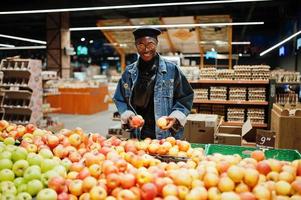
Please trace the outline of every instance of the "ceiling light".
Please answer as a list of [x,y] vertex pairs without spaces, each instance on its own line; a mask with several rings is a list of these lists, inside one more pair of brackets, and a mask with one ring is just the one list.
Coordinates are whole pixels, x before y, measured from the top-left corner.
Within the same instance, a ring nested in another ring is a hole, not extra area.
[[242,53],[239,53],[239,57],[243,56],[242,55]]
[[95,41],[92,40],[90,40],[89,43],[91,44]]
[[[227,26],[231,26],[250,25],[262,25],[265,23],[263,22],[232,22],[230,23],[209,23],[189,24],[180,24],[160,25],[147,25],[148,27],[159,28],[181,28],[200,27],[213,27],[222,26],[220,27]],[[92,27],[85,27],[71,28],[68,30],[73,31],[78,31],[97,30],[125,30],[130,29],[128,30],[139,28],[143,26],[137,25],[129,26],[131,25],[127,26],[112,26]]]
[[0,44],[0,47],[16,47],[14,45],[2,44]]
[[273,46],[266,50],[260,53],[260,56],[262,56],[268,53],[278,47],[287,42],[298,35],[301,34],[301,30],[297,32],[287,38]]
[[47,44],[47,42],[45,41],[38,40],[32,39],[21,37],[14,36],[2,34],[0,34],[0,37],[7,38],[11,39],[24,41],[36,43],[41,44]]
[[0,12],[0,15],[15,14],[24,14],[43,13],[64,12],[85,11],[107,10],[118,9],[123,9],[144,8],[156,7],[177,6],[198,5],[216,4],[233,3],[240,3],[257,2],[272,1],[270,0],[215,0],[213,1],[206,1],[186,2],[182,2],[164,3],[144,4],[127,5],[111,6],[92,7],[76,8],[71,8],[51,9],[32,10],[12,11],[6,11]]
[[0,50],[16,50],[31,49],[46,49],[46,46],[16,46],[14,47],[0,47]]
[[81,37],[81,41],[84,42],[85,40],[84,36],[82,39]]
[[232,45],[249,45],[252,43],[248,41],[244,41],[242,42],[231,42]]
[[210,49],[213,51],[215,51],[215,49],[213,48]]

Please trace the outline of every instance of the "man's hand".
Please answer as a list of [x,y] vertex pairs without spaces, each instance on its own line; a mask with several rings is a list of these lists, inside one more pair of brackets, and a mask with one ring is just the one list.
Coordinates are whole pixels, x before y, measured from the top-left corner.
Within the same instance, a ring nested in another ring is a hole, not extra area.
[[144,124],[144,118],[143,120],[142,116],[138,115],[134,116],[129,117],[129,121],[128,122],[130,126],[130,127],[135,128],[139,128],[143,126]]
[[159,128],[163,130],[167,130],[171,128],[176,122],[177,119],[173,117],[165,116],[161,116],[163,117],[159,117],[164,119],[162,120],[163,122],[165,118],[166,121],[164,123],[166,124],[162,125],[158,124],[158,121],[161,119],[158,119],[157,124]]

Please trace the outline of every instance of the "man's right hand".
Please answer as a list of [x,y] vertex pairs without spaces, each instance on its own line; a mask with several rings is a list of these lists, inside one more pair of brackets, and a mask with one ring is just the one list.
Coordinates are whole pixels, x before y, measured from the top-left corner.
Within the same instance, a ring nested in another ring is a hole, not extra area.
[[131,116],[129,119],[129,123],[130,127],[135,128],[139,128],[143,126],[144,124],[144,118],[143,120],[142,116],[138,115],[134,116]]

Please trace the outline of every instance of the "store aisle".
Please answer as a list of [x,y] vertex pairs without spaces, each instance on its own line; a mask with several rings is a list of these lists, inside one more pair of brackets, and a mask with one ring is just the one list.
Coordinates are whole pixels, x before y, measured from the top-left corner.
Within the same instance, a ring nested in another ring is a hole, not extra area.
[[64,123],[64,127],[68,129],[72,129],[78,127],[80,127],[87,132],[99,133],[104,136],[108,133],[108,128],[114,126],[118,125],[121,123],[118,121],[113,121],[112,119],[113,113],[117,110],[114,104],[110,104],[108,110],[103,112],[101,112],[91,115],[79,115],[59,114],[54,114],[50,115],[53,117],[57,117],[59,121]]

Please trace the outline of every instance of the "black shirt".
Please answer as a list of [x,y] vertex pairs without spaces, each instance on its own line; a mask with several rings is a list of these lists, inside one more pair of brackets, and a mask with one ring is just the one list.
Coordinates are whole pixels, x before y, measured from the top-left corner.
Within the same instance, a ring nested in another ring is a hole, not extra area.
[[133,90],[132,99],[132,104],[137,113],[142,116],[145,121],[145,123],[141,131],[141,139],[144,139],[148,137],[154,139],[156,138],[155,131],[155,127],[154,104],[154,87],[156,79],[156,73],[158,68],[159,60],[158,54],[151,60],[147,62],[144,61],[140,58],[138,62],[138,78]]

